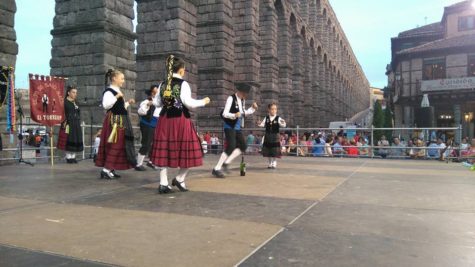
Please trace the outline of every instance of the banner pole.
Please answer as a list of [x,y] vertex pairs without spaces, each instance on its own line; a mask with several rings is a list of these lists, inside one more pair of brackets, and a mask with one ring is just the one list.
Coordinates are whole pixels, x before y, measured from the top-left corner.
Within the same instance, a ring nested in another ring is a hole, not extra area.
[[51,158],[51,165],[53,168],[54,164],[54,155],[53,142],[54,138],[53,137],[53,126],[51,126],[50,129],[50,142]]

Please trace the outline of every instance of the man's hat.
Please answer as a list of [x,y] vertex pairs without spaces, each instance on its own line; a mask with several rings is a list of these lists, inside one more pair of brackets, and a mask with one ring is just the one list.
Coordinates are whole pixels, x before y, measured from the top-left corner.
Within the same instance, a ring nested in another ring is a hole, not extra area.
[[249,93],[251,89],[251,86],[245,83],[237,83],[235,84],[236,90],[237,90],[244,93]]

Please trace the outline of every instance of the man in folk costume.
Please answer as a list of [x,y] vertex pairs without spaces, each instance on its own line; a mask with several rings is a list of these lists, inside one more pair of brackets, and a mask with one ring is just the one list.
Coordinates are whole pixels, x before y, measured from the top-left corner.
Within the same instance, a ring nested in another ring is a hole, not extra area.
[[64,105],[65,119],[61,125],[59,133],[58,141],[57,146],[58,149],[66,151],[66,160],[69,164],[73,163],[77,163],[75,153],[83,151],[82,129],[80,123],[80,111],[79,107],[76,102],[77,96],[77,89],[71,86],[67,86],[66,96],[64,100]]
[[244,126],[244,121],[245,117],[251,115],[256,111],[258,107],[257,103],[253,103],[252,107],[246,110],[245,107],[245,100],[250,91],[251,87],[245,84],[236,85],[237,92],[234,94],[228,97],[222,114],[224,122],[224,129],[227,146],[223,153],[222,153],[218,162],[214,169],[212,171],[212,175],[218,178],[225,178],[224,172],[229,173],[229,165],[233,160],[246,151],[247,145],[241,130]]
[[192,98],[191,89],[190,85],[184,80],[185,70],[185,64],[182,60],[171,55],[167,59],[167,80],[159,86],[159,93],[154,99],[156,108],[161,108],[160,119],[155,132],[152,150],[150,157],[153,164],[161,168],[160,175],[160,184],[158,190],[159,194],[165,194],[174,192],[168,183],[168,168],[180,168],[178,174],[172,181],[172,185],[177,187],[180,191],[184,192],[188,191],[185,184],[185,179],[191,167],[201,166],[203,155],[201,144],[190,117],[189,109],[203,107],[211,102],[208,97],[198,100]]
[[131,99],[126,102],[120,88],[122,87],[125,82],[124,74],[116,70],[109,70],[106,75],[106,85],[109,84],[103,94],[102,106],[107,112],[103,124],[99,148],[95,165],[104,169],[101,172],[101,178],[112,179],[121,178],[114,170],[125,170],[133,168],[137,165],[135,154],[133,129],[132,128],[127,109],[130,104],[134,104],[135,100]]
[[[156,96],[158,92],[158,85],[152,85],[149,91],[147,91],[148,98],[141,102],[138,111],[140,118],[140,128],[142,137],[141,142],[141,147],[138,154],[137,159],[137,165],[134,170],[140,171],[144,171],[146,170],[143,164],[145,158],[149,153],[151,149],[153,141],[155,129],[158,122],[159,117],[161,109],[154,106],[153,100]],[[150,160],[147,164],[147,166],[153,169],[158,169]]]

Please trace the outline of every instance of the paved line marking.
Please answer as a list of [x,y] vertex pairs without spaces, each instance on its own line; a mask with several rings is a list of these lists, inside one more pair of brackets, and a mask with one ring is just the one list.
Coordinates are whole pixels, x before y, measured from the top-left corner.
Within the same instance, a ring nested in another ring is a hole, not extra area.
[[249,254],[236,264],[234,266],[236,267],[242,264],[243,263],[256,252],[259,250],[269,242],[282,232],[285,228],[283,227],[281,227],[278,231],[266,240],[260,245],[257,247]]
[[334,189],[326,194],[320,201],[316,201],[314,202],[288,224],[284,227],[283,227],[273,235],[252,251],[245,257],[235,265],[234,266],[236,267],[242,264],[259,250],[263,247],[278,235],[289,226],[296,222],[299,219],[304,215],[311,209],[319,203],[331,193],[335,191],[338,187],[347,181],[354,175],[362,168],[364,167],[367,162],[368,161],[364,161],[363,163],[344,179],[339,183],[336,185]]

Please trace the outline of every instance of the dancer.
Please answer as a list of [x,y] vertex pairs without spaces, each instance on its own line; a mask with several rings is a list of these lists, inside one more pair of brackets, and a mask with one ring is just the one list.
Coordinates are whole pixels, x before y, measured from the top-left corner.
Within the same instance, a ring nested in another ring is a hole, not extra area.
[[73,86],[68,86],[66,92],[66,96],[64,99],[64,104],[65,120],[61,124],[58,139],[57,148],[61,150],[66,151],[66,160],[68,164],[77,163],[76,156],[76,152],[80,152],[83,151],[82,131],[80,123],[80,111],[79,107],[76,102],[77,96],[77,88]]
[[257,126],[266,128],[262,150],[263,156],[268,158],[269,163],[268,168],[271,169],[275,169],[277,166],[277,162],[276,158],[281,158],[280,130],[280,127],[286,127],[286,123],[281,117],[277,115],[277,104],[273,103],[268,105],[268,114],[262,122]]
[[103,93],[102,105],[107,111],[103,124],[101,135],[101,139],[95,165],[103,168],[100,174],[101,178],[112,179],[121,178],[114,170],[125,170],[133,168],[137,165],[135,155],[133,130],[129,118],[127,109],[130,105],[135,103],[135,99],[131,99],[126,102],[120,88],[122,87],[125,82],[124,74],[117,70],[109,70],[106,75],[106,85],[107,87]]
[[236,93],[228,97],[222,115],[224,122],[224,129],[227,146],[225,150],[221,155],[217,164],[212,171],[212,175],[218,178],[225,178],[224,172],[229,173],[229,164],[242,153],[246,151],[247,146],[241,130],[244,126],[244,117],[254,114],[258,107],[255,102],[249,109],[245,110],[245,99],[251,90],[249,85],[242,84],[236,87]]
[[[149,91],[147,91],[148,98],[141,102],[138,111],[139,116],[140,114],[140,128],[142,137],[141,142],[141,147],[138,154],[137,159],[137,165],[134,170],[140,171],[144,171],[146,170],[143,164],[144,159],[149,153],[152,146],[154,136],[154,132],[158,121],[161,109],[154,106],[153,101],[157,94],[158,90],[158,85],[152,85]],[[147,166],[153,169],[158,169],[150,160],[147,162]]]
[[200,100],[196,100],[192,98],[190,85],[184,80],[185,70],[185,62],[171,55],[167,58],[167,80],[159,86],[159,93],[154,99],[156,108],[161,108],[160,119],[155,131],[153,144],[150,158],[153,164],[161,168],[160,173],[160,184],[157,193],[164,194],[172,193],[173,191],[168,182],[168,168],[180,168],[178,174],[172,181],[172,185],[175,186],[182,192],[188,191],[185,184],[185,179],[191,167],[201,166],[203,155],[201,144],[190,117],[189,109],[203,107],[211,102],[208,97]]

